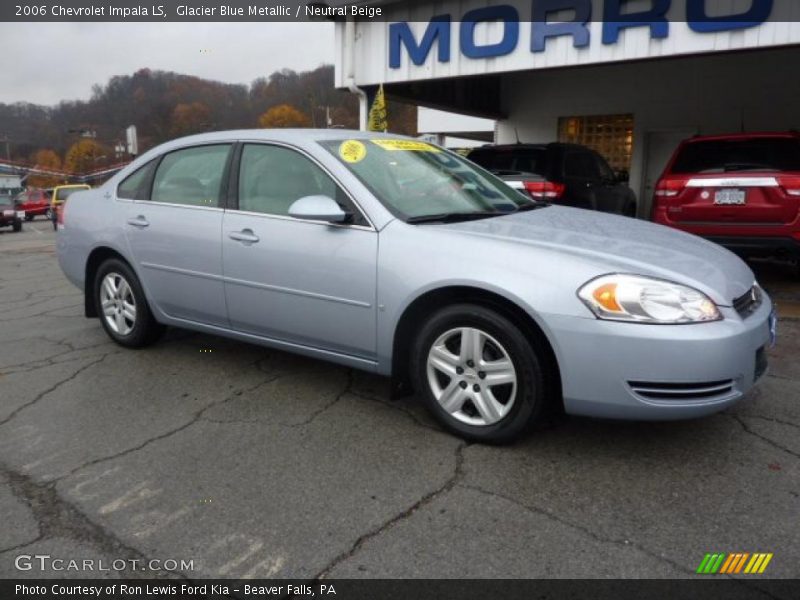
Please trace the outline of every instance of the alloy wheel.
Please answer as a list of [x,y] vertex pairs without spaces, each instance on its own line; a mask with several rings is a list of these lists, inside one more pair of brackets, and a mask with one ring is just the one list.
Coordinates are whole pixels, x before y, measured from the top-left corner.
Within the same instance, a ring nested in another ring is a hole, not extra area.
[[103,278],[100,289],[101,308],[106,322],[112,331],[121,336],[129,335],[135,326],[137,313],[135,297],[129,284],[123,276],[115,272],[110,272]]
[[517,374],[509,353],[496,339],[480,329],[469,327],[458,327],[442,334],[431,346],[427,360],[427,377],[430,388],[439,405],[452,417],[468,425],[485,426],[494,424],[506,417],[514,404],[517,392]]

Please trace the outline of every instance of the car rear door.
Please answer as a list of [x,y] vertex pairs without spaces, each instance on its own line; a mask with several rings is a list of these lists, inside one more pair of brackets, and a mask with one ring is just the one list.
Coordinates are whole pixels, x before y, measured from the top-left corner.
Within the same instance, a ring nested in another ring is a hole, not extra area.
[[[225,293],[231,325],[235,330],[293,344],[373,360],[376,352],[376,270],[378,234],[339,184],[310,156],[294,148],[281,145],[252,143],[242,145],[235,185],[238,208],[225,211],[222,241]],[[348,225],[293,219],[288,213],[290,205],[301,197],[320,194],[331,197],[355,217]]]
[[673,222],[687,224],[749,224],[769,226],[791,224],[797,219],[800,198],[800,137],[787,137],[739,138],[697,141],[689,141],[680,147],[665,179],[672,181],[674,196],[669,202],[668,213]]
[[[630,209],[634,208],[632,193],[628,186],[617,181],[614,172],[603,157],[596,152],[592,152],[599,175],[599,180],[594,186],[596,209],[605,212],[620,214],[624,214]],[[636,216],[629,213],[627,216]]]
[[563,179],[565,190],[561,204],[586,209],[597,209],[597,193],[601,190],[602,182],[598,166],[594,156],[590,151],[579,147],[568,147],[562,149]]
[[[222,276],[221,244],[220,240],[223,214],[222,199],[232,145],[223,143],[188,147],[173,151],[140,169],[120,184],[117,191],[118,198],[124,203],[124,228],[137,271],[151,300],[168,316],[179,319],[226,327],[228,323]],[[141,193],[143,184],[148,192]]]

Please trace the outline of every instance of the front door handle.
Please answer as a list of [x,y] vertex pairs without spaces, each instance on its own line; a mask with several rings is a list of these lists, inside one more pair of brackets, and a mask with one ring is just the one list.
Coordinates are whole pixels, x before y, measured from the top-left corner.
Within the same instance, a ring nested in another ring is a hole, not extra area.
[[260,238],[254,234],[252,230],[248,229],[244,229],[238,232],[229,232],[229,238],[233,240],[241,242],[247,245],[259,242]]
[[146,218],[142,215],[138,215],[136,218],[128,219],[127,222],[129,225],[140,228],[144,228],[149,226],[149,223]]

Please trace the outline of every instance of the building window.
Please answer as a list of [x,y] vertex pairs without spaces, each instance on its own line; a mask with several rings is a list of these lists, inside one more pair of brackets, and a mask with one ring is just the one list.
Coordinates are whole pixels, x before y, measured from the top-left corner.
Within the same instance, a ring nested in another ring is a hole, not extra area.
[[633,148],[633,132],[634,118],[632,114],[573,116],[559,118],[559,141],[565,143],[573,143],[586,146],[600,153],[609,163],[614,170],[621,171],[629,171]]

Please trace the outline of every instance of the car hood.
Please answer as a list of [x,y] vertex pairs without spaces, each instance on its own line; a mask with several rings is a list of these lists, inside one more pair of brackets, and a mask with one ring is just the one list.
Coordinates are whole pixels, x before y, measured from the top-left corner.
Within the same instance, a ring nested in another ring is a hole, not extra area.
[[719,305],[730,306],[733,300],[745,294],[753,285],[755,278],[748,266],[734,254],[720,246],[693,235],[659,225],[630,218],[579,209],[551,206],[542,209],[481,220],[450,224],[443,226],[461,234],[493,238],[578,257],[596,265],[600,274],[620,272],[652,276],[691,286],[706,293]]

